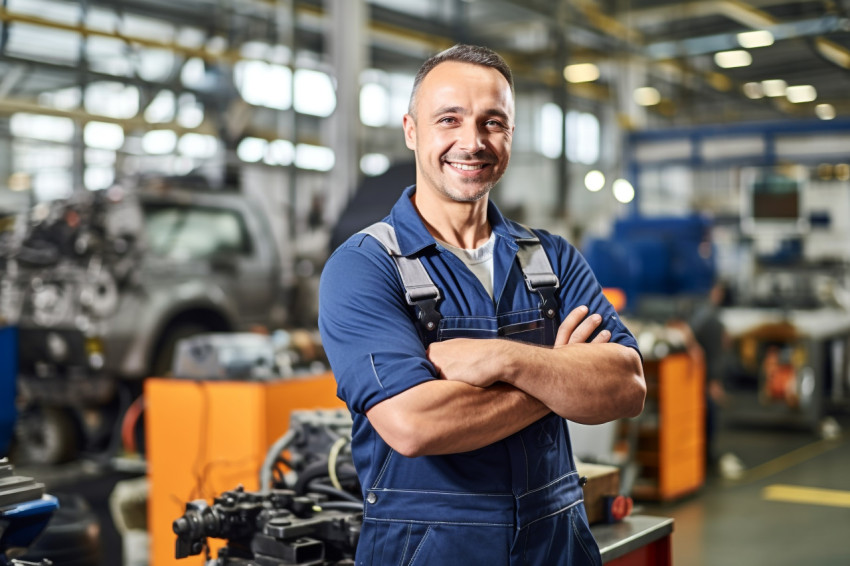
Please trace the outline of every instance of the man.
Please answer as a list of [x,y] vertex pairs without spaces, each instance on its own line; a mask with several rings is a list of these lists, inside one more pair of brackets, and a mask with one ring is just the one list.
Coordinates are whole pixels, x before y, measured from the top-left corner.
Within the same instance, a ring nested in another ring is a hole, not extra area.
[[581,255],[561,238],[505,220],[487,197],[508,166],[514,129],[513,83],[510,70],[500,56],[486,48],[458,45],[429,59],[418,72],[403,125],[405,141],[416,157],[416,185],[407,189],[384,222],[350,238],[329,259],[321,280],[319,325],[341,396],[353,415],[352,451],[364,494],[364,522],[356,558],[357,565],[599,565],[599,552],[587,526],[564,418],[591,424],[639,414],[646,394],[641,361],[634,339],[615,314]]

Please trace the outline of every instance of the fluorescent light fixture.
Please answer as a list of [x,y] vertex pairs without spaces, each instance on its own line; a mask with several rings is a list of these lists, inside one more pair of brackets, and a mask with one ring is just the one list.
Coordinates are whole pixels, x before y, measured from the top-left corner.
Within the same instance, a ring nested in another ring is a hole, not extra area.
[[737,34],[738,43],[743,47],[749,49],[769,46],[774,43],[774,36],[770,31],[766,30],[756,30],[758,31],[744,32]]
[[386,172],[390,166],[390,160],[386,155],[378,153],[370,153],[363,156],[360,161],[360,168],[363,173],[368,176],[377,176]]
[[787,87],[786,94],[787,99],[792,103],[805,103],[814,101],[817,97],[817,92],[814,86],[810,85],[796,85]]
[[762,87],[765,95],[769,97],[775,97],[784,96],[788,84],[783,79],[774,79],[772,80],[765,80],[761,82]]
[[582,63],[565,66],[563,73],[565,80],[571,83],[580,83],[596,81],[600,76],[600,72],[598,66],[592,63]]
[[634,90],[633,97],[637,104],[643,106],[650,106],[657,105],[661,100],[661,96],[659,91],[653,87],[642,87]]
[[715,53],[714,58],[716,64],[723,69],[746,67],[752,64],[752,57],[749,52],[742,50],[734,50]]
[[585,175],[584,182],[588,191],[597,192],[603,188],[605,184],[605,177],[603,173],[597,170],[592,170]]
[[624,179],[618,179],[613,182],[612,188],[614,196],[620,203],[626,204],[631,202],[635,196],[635,191],[631,183]]
[[743,85],[743,91],[746,96],[751,99],[759,99],[764,98],[765,94],[761,83],[757,82],[750,82]]
[[822,120],[833,120],[836,116],[836,112],[833,104],[823,103],[819,104],[815,107],[815,112],[818,118]]

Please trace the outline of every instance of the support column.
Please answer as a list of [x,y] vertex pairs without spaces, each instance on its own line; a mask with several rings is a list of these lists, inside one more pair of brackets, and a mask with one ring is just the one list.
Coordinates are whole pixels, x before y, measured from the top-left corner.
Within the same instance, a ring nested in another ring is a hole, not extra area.
[[355,191],[360,177],[359,168],[360,151],[359,144],[360,121],[359,116],[359,77],[366,63],[367,57],[366,52],[368,39],[366,26],[368,18],[366,0],[325,0],[328,23],[327,40],[329,57],[335,71],[337,107],[330,119],[331,140],[329,144],[335,155],[335,166],[330,175],[330,182],[325,207],[325,221],[330,225],[334,224],[348,201]]

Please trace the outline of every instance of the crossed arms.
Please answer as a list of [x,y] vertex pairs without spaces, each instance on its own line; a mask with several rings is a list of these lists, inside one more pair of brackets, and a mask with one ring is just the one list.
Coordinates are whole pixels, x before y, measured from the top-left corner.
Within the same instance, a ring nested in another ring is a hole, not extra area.
[[507,340],[457,339],[431,344],[427,356],[437,369],[441,379],[424,382],[373,406],[366,414],[373,427],[396,452],[409,457],[470,451],[491,444],[519,431],[551,412],[567,419],[586,424],[598,424],[619,418],[636,416],[642,410],[646,389],[640,357],[632,348],[608,342],[611,334],[605,329],[590,342],[586,342],[602,321],[598,314],[587,316],[587,307],[578,307],[567,316],[559,328],[553,349]]

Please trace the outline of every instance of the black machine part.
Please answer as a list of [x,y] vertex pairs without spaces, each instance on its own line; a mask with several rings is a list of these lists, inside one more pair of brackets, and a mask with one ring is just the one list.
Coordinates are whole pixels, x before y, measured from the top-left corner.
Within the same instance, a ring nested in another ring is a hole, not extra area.
[[0,507],[6,507],[27,501],[39,499],[45,492],[45,488],[44,484],[37,482],[32,478],[15,475],[12,467],[6,458],[0,459]]
[[326,498],[320,495],[296,496],[295,491],[276,489],[267,493],[247,492],[240,487],[217,496],[211,506],[201,499],[187,503],[185,514],[174,521],[173,529],[177,537],[175,554],[178,559],[199,554],[205,550],[208,537],[228,540],[228,545],[219,552],[217,566],[252,564],[259,566],[284,566],[297,565],[324,566],[352,564],[362,522],[362,510],[323,509],[321,505]]

